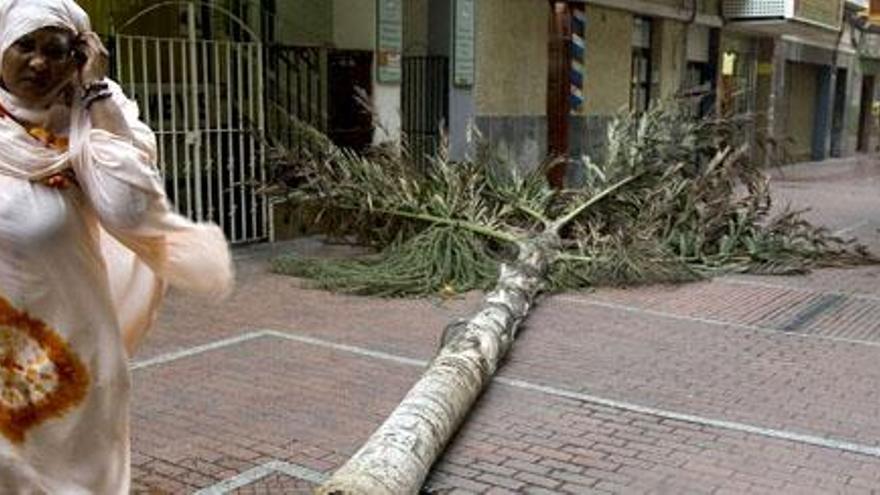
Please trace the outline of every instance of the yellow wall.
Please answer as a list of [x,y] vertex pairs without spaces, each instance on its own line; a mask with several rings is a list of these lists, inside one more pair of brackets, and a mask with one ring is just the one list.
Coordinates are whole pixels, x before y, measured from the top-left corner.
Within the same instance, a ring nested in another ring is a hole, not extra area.
[[[105,36],[119,30],[125,23],[143,11],[159,4],[158,0],[77,0],[90,16],[93,30]],[[181,37],[187,34],[185,13],[187,8],[183,3],[165,5],[141,16],[124,30],[123,34],[165,37]],[[246,3],[247,11],[245,16],[250,27],[259,36],[261,14],[258,3]],[[214,4],[221,8],[211,10],[214,22],[219,26],[227,22],[226,15],[220,9],[229,9],[229,0],[215,0]],[[324,0],[284,0],[284,4],[278,7],[282,10],[287,9],[293,11],[302,4],[321,4]],[[224,33],[214,33],[214,36],[222,39]],[[199,8],[196,15],[202,15]],[[286,14],[289,23],[291,15]]]
[[653,44],[653,51],[656,75],[659,79],[660,98],[671,98],[680,90],[683,80],[687,46],[687,27],[683,22],[665,19],[654,19],[655,30]]
[[321,44],[330,44],[333,40],[333,2],[326,0],[283,0],[277,3],[276,37],[279,42],[287,44],[304,44],[308,45]]
[[428,54],[429,50],[429,38],[428,34],[429,20],[429,15],[428,0],[408,0],[403,3],[404,13],[404,51],[406,55],[420,56]]
[[110,33],[112,25],[121,23],[144,7],[146,4],[145,0],[76,0],[80,5],[90,16],[94,30],[99,33],[104,34]]
[[681,0],[649,0],[650,3],[667,6],[672,7],[681,8],[683,4]]
[[597,115],[611,115],[629,106],[631,69],[631,53],[633,22],[632,15],[624,11],[608,9],[588,5],[586,10],[587,22],[586,42],[585,113]]
[[[717,15],[719,12],[720,0],[698,0],[698,8],[699,12],[709,15]],[[647,0],[651,3],[679,9],[684,8],[689,8],[690,2],[689,0],[684,2],[681,0]]]
[[700,8],[701,12],[707,14],[711,15],[715,15],[719,14],[720,8],[720,0],[700,0]]
[[[622,10],[610,9],[588,5],[586,10],[587,20],[587,43],[585,93],[586,102],[585,113],[592,115],[610,115],[628,107],[630,96],[631,64],[631,51],[633,24],[633,14]],[[672,98],[680,89],[684,78],[687,46],[687,27],[685,23],[673,20],[653,18],[653,68],[655,80],[659,82],[659,94],[652,95],[653,101],[659,96]]]
[[338,49],[375,50],[376,8],[375,0],[333,0],[333,18],[334,44]]
[[109,32],[110,7],[108,2],[103,2],[99,0],[81,0],[77,3],[86,10],[92,19],[93,27],[97,32],[105,33]]
[[481,115],[544,115],[546,111],[547,78],[548,70],[548,31],[550,12],[547,2],[532,0],[478,0],[477,5],[476,32],[476,55],[478,62],[474,91],[477,113]]
[[818,67],[807,64],[793,63],[787,63],[786,85],[787,129],[786,136],[792,141],[788,143],[787,150],[794,160],[809,160],[812,154],[812,147],[813,129],[816,106],[816,97],[818,89]]

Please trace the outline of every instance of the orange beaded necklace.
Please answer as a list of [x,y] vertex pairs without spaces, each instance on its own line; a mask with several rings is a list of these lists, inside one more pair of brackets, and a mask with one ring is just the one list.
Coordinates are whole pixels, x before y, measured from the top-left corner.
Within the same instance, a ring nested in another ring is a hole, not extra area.
[[47,147],[53,149],[60,151],[66,151],[69,146],[69,139],[63,136],[59,136],[44,128],[39,126],[33,126],[19,119],[12,114],[0,104],[0,118],[9,118],[19,125],[32,137]]

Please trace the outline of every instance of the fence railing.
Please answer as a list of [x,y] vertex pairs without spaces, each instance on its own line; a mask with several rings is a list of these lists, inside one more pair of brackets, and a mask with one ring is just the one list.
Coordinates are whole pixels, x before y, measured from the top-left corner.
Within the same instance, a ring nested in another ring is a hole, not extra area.
[[327,82],[326,78],[327,50],[319,47],[294,46],[273,44],[266,47],[266,74],[267,130],[270,138],[290,151],[295,153],[302,143],[298,140],[294,122],[298,120],[322,131],[327,130]]
[[440,146],[442,134],[441,129],[448,123],[449,89],[449,62],[447,57],[437,56],[405,56],[403,60],[402,105],[402,128],[410,154],[418,162],[424,162],[428,156],[434,155]]
[[128,96],[139,103],[142,118],[156,133],[159,163],[169,198],[181,214],[198,221],[212,221],[221,225],[232,242],[237,244],[261,241],[272,237],[267,201],[258,191],[265,178],[264,146],[258,135],[264,131],[263,78],[263,49],[260,43],[118,35],[112,41],[114,75]]

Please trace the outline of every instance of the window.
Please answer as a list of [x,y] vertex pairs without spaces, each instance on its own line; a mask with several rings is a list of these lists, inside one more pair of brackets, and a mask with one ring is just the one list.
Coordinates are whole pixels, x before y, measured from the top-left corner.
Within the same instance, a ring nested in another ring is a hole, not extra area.
[[699,117],[704,117],[710,114],[714,109],[714,102],[716,98],[714,81],[717,73],[713,61],[717,64],[717,58],[712,56],[713,48],[713,32],[707,27],[693,24],[688,27],[687,38],[687,48],[686,57],[687,61],[685,78],[682,89],[683,95],[690,101],[692,115]]
[[750,112],[750,99],[753,89],[751,79],[752,73],[749,54],[732,50],[727,50],[722,54],[721,81],[721,107],[722,115],[740,115]]
[[703,117],[707,116],[712,110],[712,97],[713,93],[710,64],[702,62],[687,62],[686,73],[684,84],[684,95],[690,99],[691,103],[691,111],[694,116]]
[[650,104],[652,77],[651,47],[652,29],[651,18],[635,17],[634,24],[632,46],[631,85],[630,102],[630,108],[637,112],[643,112],[647,110]]

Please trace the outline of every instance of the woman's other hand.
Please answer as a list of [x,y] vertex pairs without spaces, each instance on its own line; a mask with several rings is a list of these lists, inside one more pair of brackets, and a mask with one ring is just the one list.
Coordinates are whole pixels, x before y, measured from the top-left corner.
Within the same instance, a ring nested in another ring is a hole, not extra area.
[[70,170],[65,170],[40,181],[44,186],[56,189],[66,189],[76,184],[76,178],[74,173]]

